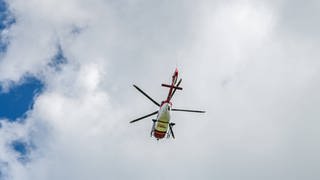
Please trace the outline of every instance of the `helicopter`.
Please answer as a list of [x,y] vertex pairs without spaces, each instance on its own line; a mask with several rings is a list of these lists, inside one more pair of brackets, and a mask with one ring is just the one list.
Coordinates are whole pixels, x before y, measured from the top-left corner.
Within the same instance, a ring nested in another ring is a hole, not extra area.
[[157,140],[162,139],[167,135],[167,138],[170,138],[171,135],[174,140],[175,136],[173,131],[173,127],[176,123],[170,122],[171,116],[171,111],[191,112],[192,113],[205,113],[205,111],[196,110],[180,109],[172,108],[172,104],[171,100],[177,89],[178,90],[182,90],[183,88],[179,86],[181,84],[182,80],[177,81],[178,79],[178,75],[179,73],[177,68],[176,68],[172,76],[172,80],[171,85],[165,84],[161,84],[163,88],[164,87],[169,88],[169,90],[167,98],[159,104],[158,102],[153,99],[141,89],[137,86],[133,84],[134,88],[135,88],[141,93],[145,96],[157,106],[159,107],[159,110],[153,112],[142,117],[130,121],[130,123],[134,123],[141,120],[157,114],[156,118],[151,120],[153,123],[151,131],[151,137],[153,137],[157,139]]

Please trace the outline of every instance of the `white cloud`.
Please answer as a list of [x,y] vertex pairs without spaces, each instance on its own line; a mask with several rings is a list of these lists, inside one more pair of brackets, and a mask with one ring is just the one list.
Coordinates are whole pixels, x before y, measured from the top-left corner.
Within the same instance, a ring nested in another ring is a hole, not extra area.
[[[303,37],[288,33],[292,30],[282,23],[283,14],[279,4],[273,2],[235,1],[201,1],[197,2],[175,1],[142,1],[128,2],[71,0],[65,1],[34,1],[10,0],[9,4],[18,21],[9,31],[10,45],[7,54],[0,62],[0,81],[17,81],[27,72],[43,78],[47,88],[36,100],[34,108],[29,114],[26,124],[5,124],[0,131],[2,139],[0,145],[1,160],[9,163],[8,172],[12,179],[161,179],[316,179],[320,177],[316,170],[320,162],[317,153],[320,148],[317,128],[319,115],[317,108],[320,102],[318,96],[319,54],[316,50],[320,43]],[[177,140],[155,141],[149,138],[151,123],[146,120],[133,125],[127,124],[130,120],[156,108],[131,87],[132,82],[137,84],[159,100],[167,94],[159,85],[170,78],[171,72],[178,63],[181,72],[184,90],[173,98],[176,106],[190,108],[204,108],[209,112],[205,115],[173,113]],[[30,155],[31,163],[19,164],[13,151],[8,149],[7,143],[17,138],[24,138],[37,145]],[[56,73],[47,66],[56,51],[56,43],[60,43],[68,62]],[[81,29],[79,34],[72,33],[75,27]]]

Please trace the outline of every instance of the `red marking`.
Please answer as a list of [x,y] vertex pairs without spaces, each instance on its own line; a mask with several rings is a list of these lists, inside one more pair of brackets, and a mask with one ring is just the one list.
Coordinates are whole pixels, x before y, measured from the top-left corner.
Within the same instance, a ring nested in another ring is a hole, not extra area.
[[165,137],[166,133],[167,132],[163,132],[155,130],[154,131],[154,137],[158,139],[161,139]]
[[166,101],[169,102],[170,102],[171,98],[172,98],[171,95],[172,93],[178,78],[178,69],[176,68],[174,73],[172,77],[172,81],[168,95],[168,96]]
[[174,75],[178,76],[178,69],[176,67]]
[[172,106],[172,102],[168,102],[166,99],[166,101],[162,101],[160,107],[161,108],[165,103],[169,103],[170,105],[171,106]]

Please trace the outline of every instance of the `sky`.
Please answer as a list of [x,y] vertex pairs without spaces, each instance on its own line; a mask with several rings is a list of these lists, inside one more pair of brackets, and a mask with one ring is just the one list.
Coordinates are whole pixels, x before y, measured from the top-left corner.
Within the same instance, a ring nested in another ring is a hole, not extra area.
[[[313,0],[303,2],[295,0],[262,1],[248,0],[201,0],[197,1],[167,0],[158,1],[142,0],[129,1],[95,0],[0,0],[0,7],[0,91],[0,179],[6,180],[107,179],[170,179],[265,180],[304,179],[315,180],[320,178],[320,135],[319,130],[320,84],[320,33],[320,2]],[[136,84],[156,100],[161,101],[166,97],[167,89],[160,87],[161,83],[168,83],[176,66],[179,70],[184,90],[176,93],[173,102],[174,108],[182,108],[206,110],[207,114],[193,114],[174,112],[172,118],[176,138],[157,141],[149,136],[152,124],[151,118],[129,125],[131,120],[157,110],[156,106],[133,88],[131,84]]]

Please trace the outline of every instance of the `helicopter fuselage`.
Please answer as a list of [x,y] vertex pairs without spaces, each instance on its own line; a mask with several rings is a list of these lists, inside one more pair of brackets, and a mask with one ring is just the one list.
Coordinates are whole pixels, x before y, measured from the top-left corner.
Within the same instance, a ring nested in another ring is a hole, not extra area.
[[164,138],[168,131],[171,115],[171,111],[172,103],[168,102],[162,102],[161,106],[160,107],[158,115],[152,129],[152,133],[153,135],[156,139],[160,139]]

